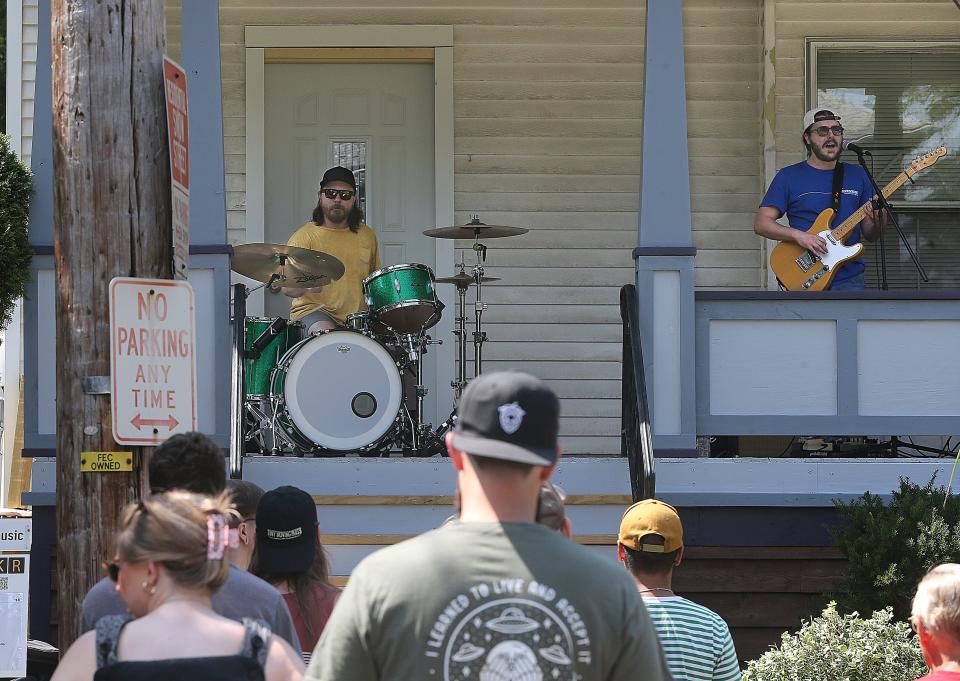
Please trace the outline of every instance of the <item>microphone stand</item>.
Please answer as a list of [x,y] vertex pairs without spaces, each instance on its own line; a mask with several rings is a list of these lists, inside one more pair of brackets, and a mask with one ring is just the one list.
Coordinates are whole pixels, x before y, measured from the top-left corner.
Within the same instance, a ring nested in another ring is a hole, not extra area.
[[[893,208],[886,199],[872,174],[866,164],[863,151],[855,150],[859,163],[870,181],[875,193],[879,210],[875,212],[875,218],[880,222],[883,209],[886,210],[890,220],[924,283],[928,282],[929,278],[899,224],[893,212]],[[882,266],[883,290],[887,289],[885,261]],[[886,257],[883,248],[883,238],[881,233],[880,240],[882,257]]]

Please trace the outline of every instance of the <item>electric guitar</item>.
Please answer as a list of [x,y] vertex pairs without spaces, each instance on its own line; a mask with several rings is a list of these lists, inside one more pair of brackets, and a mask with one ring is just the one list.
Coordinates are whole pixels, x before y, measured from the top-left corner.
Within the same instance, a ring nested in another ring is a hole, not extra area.
[[[867,202],[835,228],[831,228],[830,223],[836,211],[828,207],[818,215],[809,231],[818,234],[827,244],[827,254],[820,255],[789,242],[780,242],[771,253],[771,266],[782,286],[790,291],[820,291],[828,288],[836,272],[842,264],[860,255],[864,247],[861,242],[847,247],[843,242],[864,218]],[[945,145],[917,158],[881,190],[886,199],[918,172],[931,166],[948,153]]]

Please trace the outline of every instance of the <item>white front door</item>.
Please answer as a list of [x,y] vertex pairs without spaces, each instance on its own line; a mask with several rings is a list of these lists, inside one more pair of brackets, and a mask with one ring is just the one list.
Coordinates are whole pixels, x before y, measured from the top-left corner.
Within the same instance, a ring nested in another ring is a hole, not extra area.
[[[348,166],[357,174],[366,223],[377,232],[383,264],[420,263],[435,269],[436,242],[421,232],[435,226],[434,64],[266,64],[264,74],[265,158],[264,241],[284,244],[295,230],[310,220],[317,201],[318,182],[324,170],[334,165]],[[437,398],[432,379],[436,374],[436,351],[428,353],[424,366],[425,384],[432,386],[424,410],[430,420],[437,418]],[[269,294],[264,298],[267,316],[288,316],[290,299]],[[452,402],[452,396],[440,395],[440,407]],[[454,315],[449,308],[443,316]]]

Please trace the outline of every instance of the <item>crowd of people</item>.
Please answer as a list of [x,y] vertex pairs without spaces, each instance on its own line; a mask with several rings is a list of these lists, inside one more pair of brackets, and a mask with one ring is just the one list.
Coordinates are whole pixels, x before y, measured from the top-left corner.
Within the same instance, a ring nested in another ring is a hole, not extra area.
[[[716,613],[673,592],[673,574],[684,558],[683,526],[675,508],[652,498],[626,508],[618,532],[619,567],[571,540],[571,523],[564,510],[564,492],[549,481],[558,463],[558,398],[542,381],[520,372],[497,372],[477,377],[462,395],[456,428],[445,439],[456,477],[455,514],[436,529],[373,553],[356,566],[343,592],[330,583],[330,570],[312,496],[289,485],[266,492],[250,481],[226,480],[222,452],[201,433],[176,434],[155,450],[148,465],[150,495],[124,509],[115,554],[82,603],[81,635],[63,655],[53,681],[196,679],[428,680],[551,681],[556,679],[681,681],[741,679],[740,668],[728,626]],[[917,588],[912,620],[931,673],[926,681],[960,681],[960,565],[943,565],[932,570]]]

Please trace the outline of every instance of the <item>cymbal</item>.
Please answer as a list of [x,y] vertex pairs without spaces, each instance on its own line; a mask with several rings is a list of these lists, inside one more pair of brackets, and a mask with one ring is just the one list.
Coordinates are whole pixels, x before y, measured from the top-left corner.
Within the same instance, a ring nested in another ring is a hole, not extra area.
[[430,229],[423,232],[424,235],[435,238],[464,239],[496,238],[520,235],[530,231],[524,228],[500,225],[488,225],[480,221],[478,217],[474,216],[470,223],[462,226],[453,226]]
[[276,281],[281,285],[308,288],[338,280],[344,273],[344,265],[340,260],[326,253],[309,249],[279,244],[258,243],[235,245],[231,259],[231,269],[244,276],[266,284],[276,274],[282,277]]
[[[458,288],[465,287],[475,284],[475,278],[471,275],[462,272],[450,277],[435,278],[435,282],[440,283],[455,284]],[[483,283],[495,281],[499,281],[501,278],[483,276],[480,281]]]

